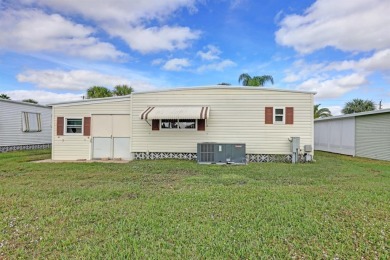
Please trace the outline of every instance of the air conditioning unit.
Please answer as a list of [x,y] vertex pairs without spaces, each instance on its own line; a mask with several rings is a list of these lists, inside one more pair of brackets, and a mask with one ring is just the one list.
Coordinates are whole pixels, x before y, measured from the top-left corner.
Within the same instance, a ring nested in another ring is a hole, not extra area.
[[246,164],[246,145],[241,143],[231,144],[227,143],[197,143],[197,159],[198,163],[207,164]]

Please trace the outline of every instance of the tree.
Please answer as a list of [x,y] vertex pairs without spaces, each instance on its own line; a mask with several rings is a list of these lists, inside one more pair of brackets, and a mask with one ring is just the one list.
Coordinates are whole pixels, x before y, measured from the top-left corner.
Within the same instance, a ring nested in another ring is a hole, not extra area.
[[33,99],[25,99],[21,101],[34,104],[39,104],[37,103],[39,102]]
[[347,102],[342,110],[342,113],[345,114],[349,114],[362,112],[375,110],[376,108],[374,102],[370,100],[357,99],[353,99],[352,101]]
[[4,94],[0,94],[0,98],[3,99],[11,100],[10,99],[10,97],[8,95]]
[[319,106],[322,104],[316,104],[318,105],[314,105],[314,119],[319,118],[327,117],[332,116],[332,115],[329,109],[327,108],[323,108],[319,109]]
[[111,91],[107,88],[102,86],[92,86],[94,87],[90,87],[87,91],[87,99],[99,98],[108,97],[112,97],[113,95]]
[[242,85],[245,86],[264,86],[265,83],[268,82],[274,83],[273,77],[269,75],[257,76],[252,77],[248,74],[246,73],[244,73],[240,75],[238,81],[240,84],[242,81]]
[[116,96],[122,96],[129,95],[134,91],[132,87],[130,85],[130,87],[126,85],[118,85],[116,86],[115,86],[113,91],[112,92],[113,95]]

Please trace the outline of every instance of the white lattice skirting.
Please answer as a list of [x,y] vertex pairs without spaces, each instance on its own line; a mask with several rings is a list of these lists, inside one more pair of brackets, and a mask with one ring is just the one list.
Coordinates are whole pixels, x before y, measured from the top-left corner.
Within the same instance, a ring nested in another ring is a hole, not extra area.
[[44,149],[51,148],[51,144],[34,144],[32,145],[23,145],[5,146],[0,146],[0,151],[1,153],[6,152],[22,150],[29,150],[40,149]]
[[[176,159],[193,160],[197,160],[197,153],[182,153],[160,152],[148,152],[150,153],[142,152],[134,152],[134,160],[141,160],[148,159],[152,160],[163,159]],[[272,154],[247,154],[246,156],[247,162],[284,162],[291,163],[292,158],[290,154],[282,154],[278,155]]]

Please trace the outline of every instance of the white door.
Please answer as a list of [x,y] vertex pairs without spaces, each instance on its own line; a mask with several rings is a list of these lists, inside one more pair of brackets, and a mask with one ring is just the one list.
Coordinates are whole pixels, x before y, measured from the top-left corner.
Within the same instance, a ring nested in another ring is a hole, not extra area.
[[94,137],[93,140],[93,158],[96,159],[111,158],[111,137]]
[[119,158],[127,160],[130,159],[130,138],[126,137],[114,137],[113,140],[113,158],[115,159],[119,159]]
[[92,135],[93,139],[92,158],[95,159],[101,159],[105,158],[114,159],[130,159],[130,115],[92,115],[91,130]]

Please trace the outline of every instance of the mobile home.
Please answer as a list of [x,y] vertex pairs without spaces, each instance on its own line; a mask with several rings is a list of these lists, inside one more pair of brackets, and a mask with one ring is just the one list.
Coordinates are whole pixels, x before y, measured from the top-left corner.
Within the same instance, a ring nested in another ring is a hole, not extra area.
[[315,120],[315,149],[330,152],[375,159],[390,161],[390,109],[383,109],[381,110],[377,110],[359,113],[331,117],[318,119]]
[[4,99],[0,99],[0,152],[4,152],[16,150],[35,149],[49,148],[51,144],[52,134],[51,107],[28,103],[8,100]]
[[198,155],[198,144],[236,144],[234,148],[245,146],[245,159],[253,162],[291,160],[291,137],[299,137],[301,149],[304,145],[313,146],[313,92],[295,91],[268,88],[209,86],[133,93],[128,96],[86,100],[53,104],[53,160],[73,160],[110,159],[120,158],[125,159],[152,159],[169,158],[196,159]]

